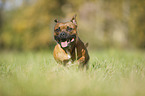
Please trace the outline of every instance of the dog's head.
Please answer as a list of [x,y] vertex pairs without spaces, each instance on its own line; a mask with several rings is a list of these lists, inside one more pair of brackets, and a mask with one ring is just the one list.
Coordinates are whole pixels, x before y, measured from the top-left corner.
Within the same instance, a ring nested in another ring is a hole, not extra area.
[[56,24],[54,28],[54,38],[58,44],[61,44],[59,45],[63,48],[67,48],[68,47],[76,41],[77,31],[76,16],[76,15],[68,22],[63,23],[58,21],[59,20],[55,20]]

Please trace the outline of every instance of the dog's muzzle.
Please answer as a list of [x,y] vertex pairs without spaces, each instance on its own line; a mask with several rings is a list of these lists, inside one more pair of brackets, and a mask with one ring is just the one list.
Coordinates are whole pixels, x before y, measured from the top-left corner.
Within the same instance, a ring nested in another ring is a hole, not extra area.
[[69,35],[67,33],[63,32],[59,34],[60,39],[62,42],[67,40]]
[[75,41],[76,35],[69,35],[68,33],[64,32],[61,33],[57,36],[54,37],[56,41],[60,44],[62,48],[64,48],[68,47],[71,43]]

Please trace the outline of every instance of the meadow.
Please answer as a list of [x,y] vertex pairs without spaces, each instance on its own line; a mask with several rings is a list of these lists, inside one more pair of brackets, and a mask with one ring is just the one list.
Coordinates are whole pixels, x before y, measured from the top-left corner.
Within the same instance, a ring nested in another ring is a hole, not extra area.
[[52,51],[27,52],[7,51],[1,51],[0,54],[0,96],[145,96],[145,52],[143,51],[115,50],[106,50],[102,51],[98,50],[90,51],[90,56],[89,69],[86,71],[79,70],[77,65],[73,65],[69,67],[64,67],[57,64],[53,58]]

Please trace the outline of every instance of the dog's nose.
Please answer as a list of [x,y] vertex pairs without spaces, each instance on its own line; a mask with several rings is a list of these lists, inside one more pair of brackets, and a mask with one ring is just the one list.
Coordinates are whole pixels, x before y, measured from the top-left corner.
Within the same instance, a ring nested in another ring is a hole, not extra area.
[[66,38],[67,34],[68,33],[63,32],[61,33],[60,34],[61,39],[62,38]]

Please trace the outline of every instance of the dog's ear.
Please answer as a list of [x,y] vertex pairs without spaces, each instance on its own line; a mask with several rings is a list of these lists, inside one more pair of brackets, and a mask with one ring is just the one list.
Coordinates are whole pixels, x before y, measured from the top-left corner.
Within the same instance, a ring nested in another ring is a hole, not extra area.
[[56,19],[55,18],[54,22],[58,23],[60,22]]
[[77,27],[76,17],[76,13],[71,20],[71,22],[75,24]]
[[86,49],[88,47],[88,43],[86,43],[85,45]]

